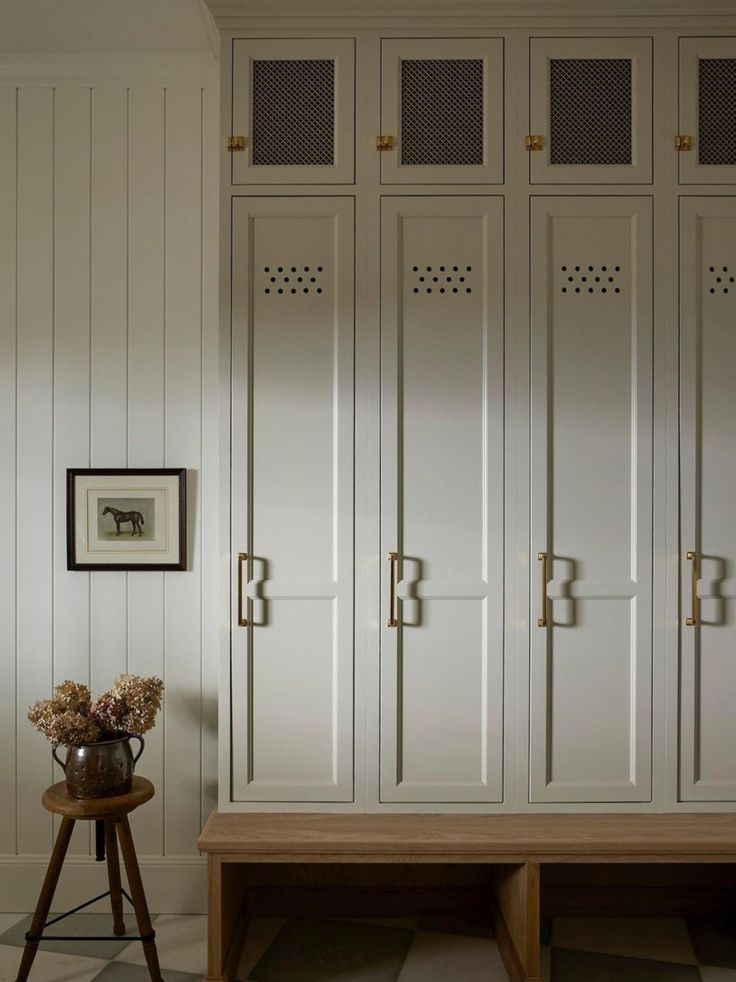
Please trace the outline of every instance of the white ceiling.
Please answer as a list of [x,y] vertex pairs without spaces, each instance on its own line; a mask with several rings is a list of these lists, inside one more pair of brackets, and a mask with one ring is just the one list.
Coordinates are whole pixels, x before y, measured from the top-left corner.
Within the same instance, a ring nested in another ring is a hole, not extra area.
[[213,55],[213,33],[209,23],[210,15],[199,0],[0,0],[0,53],[17,55],[64,54],[186,54]]

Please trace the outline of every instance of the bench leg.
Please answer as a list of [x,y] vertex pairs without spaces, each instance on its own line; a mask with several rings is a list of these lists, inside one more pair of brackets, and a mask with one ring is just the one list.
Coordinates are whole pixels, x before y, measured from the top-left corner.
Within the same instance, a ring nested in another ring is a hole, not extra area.
[[500,865],[494,867],[493,875],[495,908],[495,925],[498,944],[509,976],[515,982],[537,982],[540,978],[540,866],[535,863]]
[[160,971],[154,933],[151,922],[132,837],[127,815],[123,815],[117,822],[118,834],[139,932],[142,939],[143,950],[150,976],[152,982],[163,982]]
[[104,837],[111,905],[113,917],[113,931],[116,936],[124,936],[126,932],[123,916],[123,902],[118,851],[114,819],[109,818],[104,820]]
[[244,902],[247,883],[247,867],[242,864],[224,862],[218,855],[208,854],[208,961],[207,982],[230,982],[235,976],[247,925],[245,906]]
[[38,939],[41,935],[47,920],[53,898],[75,823],[74,819],[63,817],[56,839],[36,908],[29,933],[32,940],[27,939],[17,977],[16,982],[26,982],[32,966],[38,947]]

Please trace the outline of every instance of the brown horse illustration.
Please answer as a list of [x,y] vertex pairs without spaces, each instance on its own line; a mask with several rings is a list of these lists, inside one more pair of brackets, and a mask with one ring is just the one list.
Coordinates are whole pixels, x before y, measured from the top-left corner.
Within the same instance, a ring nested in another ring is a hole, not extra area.
[[143,536],[141,527],[144,522],[142,514],[138,511],[131,511],[125,512],[108,506],[103,509],[103,516],[109,513],[112,514],[116,524],[117,536],[121,535],[121,523],[126,522],[132,522],[132,528],[131,535],[135,535],[137,529],[139,536]]

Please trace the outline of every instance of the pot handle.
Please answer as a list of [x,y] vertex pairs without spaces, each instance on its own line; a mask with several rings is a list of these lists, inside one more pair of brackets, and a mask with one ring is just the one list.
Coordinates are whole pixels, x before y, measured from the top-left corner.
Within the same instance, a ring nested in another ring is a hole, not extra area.
[[143,752],[145,747],[145,743],[142,736],[137,735],[133,734],[129,739],[136,739],[140,742],[140,747],[137,753],[133,759],[133,765],[135,765],[139,759]]
[[61,766],[64,771],[66,770],[66,763],[59,758],[56,752],[59,744],[52,744],[52,755],[55,761]]

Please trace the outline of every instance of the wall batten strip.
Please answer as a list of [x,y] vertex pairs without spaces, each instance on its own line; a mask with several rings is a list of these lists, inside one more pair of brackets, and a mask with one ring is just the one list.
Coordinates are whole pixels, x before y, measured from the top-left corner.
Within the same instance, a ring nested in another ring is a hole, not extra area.
[[0,852],[13,853],[16,847],[15,795],[8,792],[15,789],[17,768],[15,729],[16,707],[16,557],[17,535],[16,464],[17,443],[16,438],[16,280],[17,274],[16,251],[17,143],[17,89],[4,85],[0,90],[0,131],[5,135],[0,147],[0,418],[5,421],[0,434],[0,500],[5,504],[7,517],[0,528],[0,675],[0,744],[5,748],[0,763],[0,786],[7,789],[0,799]]

